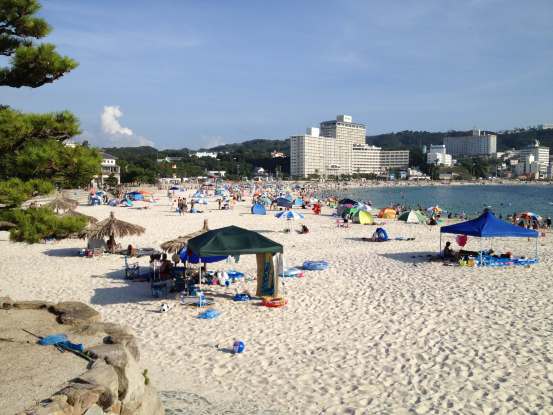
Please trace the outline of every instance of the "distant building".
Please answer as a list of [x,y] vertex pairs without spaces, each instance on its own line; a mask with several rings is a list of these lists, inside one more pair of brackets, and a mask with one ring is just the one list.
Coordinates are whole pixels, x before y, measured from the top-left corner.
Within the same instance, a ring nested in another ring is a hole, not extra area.
[[166,158],[158,159],[157,158],[157,162],[160,163],[166,162],[168,163],[172,163],[183,160],[183,157],[164,157]]
[[409,167],[409,150],[381,150],[380,157],[380,164],[382,169],[387,170],[403,169]]
[[446,147],[445,145],[431,145],[427,154],[427,164],[435,165],[439,165],[448,167],[452,166],[452,156],[449,154],[447,154]]
[[404,150],[392,151],[386,151],[378,147],[367,145],[365,140],[366,129],[363,124],[353,123],[350,115],[338,115],[336,120],[320,122],[320,128],[308,128],[306,134],[290,137],[290,159],[291,175],[295,177],[307,177],[311,175],[326,176],[332,176],[362,174],[379,174],[388,170],[407,168],[409,163],[409,151]]
[[196,152],[191,154],[195,156],[198,158],[204,158],[208,157],[213,158],[217,158],[218,154],[217,152]]
[[104,152],[99,152],[102,158],[101,165],[101,175],[97,177],[99,184],[104,184],[105,179],[113,175],[117,180],[117,184],[120,184],[121,181],[120,176],[120,166],[117,165],[117,157]]
[[274,158],[286,158],[286,154],[282,152],[279,152],[275,150],[271,152],[271,157]]
[[226,173],[226,171],[207,171],[207,173],[208,177],[213,178],[224,178]]
[[531,155],[533,156],[533,161],[535,161],[538,165],[539,174],[546,177],[550,161],[549,147],[541,146],[537,139],[533,144],[525,148],[517,151],[521,158],[526,158]]
[[446,147],[447,154],[451,154],[453,156],[489,156],[494,155],[497,151],[497,136],[494,134],[482,134],[479,129],[473,129],[471,136],[452,137],[448,136],[444,138],[444,144]]
[[546,130],[553,129],[553,123],[546,123],[544,124],[538,125],[538,129],[542,130]]

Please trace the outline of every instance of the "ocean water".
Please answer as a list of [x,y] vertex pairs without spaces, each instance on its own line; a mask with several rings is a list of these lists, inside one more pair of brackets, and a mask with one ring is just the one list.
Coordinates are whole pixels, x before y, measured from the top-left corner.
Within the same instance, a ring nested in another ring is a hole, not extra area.
[[380,187],[351,189],[332,193],[342,197],[349,197],[355,200],[364,201],[371,201],[374,207],[383,207],[397,203],[414,207],[421,206],[425,208],[438,205],[447,211],[457,213],[464,212],[472,217],[482,212],[485,207],[490,207],[495,214],[506,216],[515,212],[532,211],[544,217],[553,217],[553,185],[468,185],[463,186]]

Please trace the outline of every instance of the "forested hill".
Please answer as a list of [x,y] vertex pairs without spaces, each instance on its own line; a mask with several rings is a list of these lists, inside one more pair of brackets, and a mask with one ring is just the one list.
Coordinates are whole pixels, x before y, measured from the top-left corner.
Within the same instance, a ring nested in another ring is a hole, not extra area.
[[[458,131],[438,132],[416,131],[404,131],[370,136],[366,138],[367,143],[387,149],[407,149],[411,150],[420,149],[423,145],[442,144],[444,136],[461,136],[470,134],[470,131]],[[226,144],[202,150],[208,150],[213,152],[238,154],[258,158],[270,157],[270,152],[275,150],[289,154],[289,140],[268,140],[258,139],[238,143]],[[540,130],[534,128],[501,133],[496,133],[498,137],[498,150],[501,151],[513,148],[521,148],[530,144],[535,140],[539,140],[542,145],[553,147],[553,130]],[[152,147],[124,147],[120,148],[104,148],[105,151],[117,157],[127,160],[145,158],[154,159],[169,156],[186,156],[192,151],[185,148],[172,150],[157,150]]]
[[[407,130],[402,132],[381,134],[367,137],[367,143],[387,149],[420,149],[423,145],[438,144],[442,144],[444,136],[458,136],[469,135],[470,131],[429,132],[423,131],[411,131]],[[553,147],[553,130],[540,130],[531,128],[531,129],[520,130],[502,133],[495,133],[497,136],[498,151],[502,151],[514,148],[518,149],[526,146],[530,144],[535,140],[539,140],[542,145]]]
[[269,153],[274,150],[281,152],[289,153],[289,139],[280,140],[276,139],[255,139],[238,143],[221,145],[207,149],[201,149],[204,151],[206,150],[216,152],[231,152],[231,153],[240,151],[243,152],[252,152]]

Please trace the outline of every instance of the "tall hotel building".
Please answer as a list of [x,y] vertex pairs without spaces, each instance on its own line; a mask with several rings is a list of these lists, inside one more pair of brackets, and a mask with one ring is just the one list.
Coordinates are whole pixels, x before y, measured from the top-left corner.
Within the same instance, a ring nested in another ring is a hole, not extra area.
[[444,142],[447,154],[460,157],[465,156],[489,156],[494,155],[497,151],[497,136],[493,134],[482,134],[479,129],[474,129],[471,136],[453,137],[445,137]]
[[338,115],[336,120],[320,122],[320,128],[308,128],[307,134],[290,137],[291,164],[291,176],[305,178],[311,175],[330,176],[373,173],[378,174],[390,169],[407,168],[409,160],[409,151],[384,151],[378,147],[367,145],[365,140],[366,132],[366,127],[362,124],[352,122],[352,117],[347,115]]

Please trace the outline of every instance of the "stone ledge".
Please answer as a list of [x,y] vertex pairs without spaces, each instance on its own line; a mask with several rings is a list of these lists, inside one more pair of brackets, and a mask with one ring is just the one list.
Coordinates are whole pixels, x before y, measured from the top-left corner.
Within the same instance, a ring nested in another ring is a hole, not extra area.
[[8,297],[0,297],[0,308],[12,312],[20,310],[36,310],[55,314],[58,324],[70,325],[69,333],[100,336],[102,343],[85,350],[96,359],[89,367],[87,371],[75,378],[68,381],[65,386],[51,397],[17,415],[99,415],[103,414],[122,415],[161,415],[165,413],[157,392],[151,385],[146,385],[142,370],[138,365],[139,353],[136,338],[130,329],[113,323],[100,322],[100,314],[88,305],[78,302],[64,302],[56,304],[40,301],[24,301],[14,302]]

